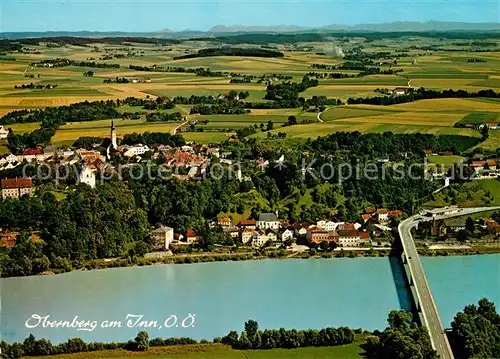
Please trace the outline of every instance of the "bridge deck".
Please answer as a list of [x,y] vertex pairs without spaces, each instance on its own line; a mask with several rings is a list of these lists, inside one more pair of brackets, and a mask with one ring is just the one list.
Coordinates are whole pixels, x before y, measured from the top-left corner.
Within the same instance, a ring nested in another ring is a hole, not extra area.
[[423,325],[428,329],[431,341],[433,347],[438,353],[442,359],[453,359],[454,357],[443,327],[424,272],[416,247],[411,236],[410,230],[415,224],[411,218],[400,224],[399,231],[405,254],[415,290],[418,298],[414,298],[422,314],[424,321]]

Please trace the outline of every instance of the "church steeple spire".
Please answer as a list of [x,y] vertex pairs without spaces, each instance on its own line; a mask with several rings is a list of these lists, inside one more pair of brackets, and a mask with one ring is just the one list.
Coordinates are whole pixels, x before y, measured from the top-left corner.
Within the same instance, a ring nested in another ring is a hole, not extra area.
[[111,120],[111,125],[110,129],[111,141],[112,146],[115,150],[117,147],[117,142],[116,129],[114,124],[114,120]]

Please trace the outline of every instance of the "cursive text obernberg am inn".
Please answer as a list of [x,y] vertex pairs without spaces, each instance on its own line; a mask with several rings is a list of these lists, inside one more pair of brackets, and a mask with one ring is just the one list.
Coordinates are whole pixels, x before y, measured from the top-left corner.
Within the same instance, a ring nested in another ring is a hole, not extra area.
[[52,319],[50,315],[42,315],[34,313],[26,320],[25,325],[27,329],[40,328],[48,329],[55,328],[63,328],[74,329],[78,331],[87,331],[91,332],[98,328],[108,329],[119,328],[155,328],[159,329],[166,328],[190,328],[195,327],[196,315],[191,313],[184,317],[179,317],[173,314],[160,320],[151,320],[147,318],[142,314],[127,314],[124,320],[87,320],[79,318],[79,316],[74,316],[72,320],[58,320]]

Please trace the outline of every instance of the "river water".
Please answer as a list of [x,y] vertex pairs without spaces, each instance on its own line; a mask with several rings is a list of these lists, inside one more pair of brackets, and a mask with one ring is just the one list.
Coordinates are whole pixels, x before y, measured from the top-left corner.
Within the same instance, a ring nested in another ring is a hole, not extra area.
[[[55,343],[79,336],[86,341],[125,341],[132,338],[141,330],[147,330],[151,337],[171,337],[186,336],[198,339],[209,339],[227,334],[230,330],[241,331],[245,320],[256,319],[261,328],[322,328],[328,326],[346,326],[371,330],[385,328],[388,311],[395,309],[410,309],[411,303],[397,258],[336,258],[316,260],[271,260],[164,265],[75,272],[53,276],[40,276],[0,279],[2,299],[1,318],[2,339],[9,342],[22,340],[32,332],[37,338],[45,337]],[[476,302],[483,296],[500,304],[500,255],[423,258],[423,265],[445,326],[449,325],[455,313],[463,308],[465,304]],[[127,315],[143,316],[142,321],[151,322],[147,329],[137,327],[135,317],[129,317],[131,327],[127,326]],[[78,316],[71,328],[50,327],[48,321],[72,321]],[[121,321],[122,327],[109,328],[110,321]],[[89,322],[80,329],[74,323],[81,321]],[[39,319],[49,315],[48,320]]]

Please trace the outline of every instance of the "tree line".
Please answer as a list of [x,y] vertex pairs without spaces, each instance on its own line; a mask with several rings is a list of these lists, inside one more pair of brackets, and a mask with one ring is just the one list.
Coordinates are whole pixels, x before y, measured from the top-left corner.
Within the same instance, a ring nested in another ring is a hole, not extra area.
[[449,98],[473,98],[477,97],[492,98],[499,98],[500,94],[490,89],[488,90],[481,90],[477,92],[470,92],[466,90],[453,90],[453,89],[438,91],[440,90],[429,90],[422,87],[415,90],[409,90],[409,92],[403,95],[391,96],[366,97],[364,98],[349,98],[347,101],[348,104],[366,104],[387,106],[397,104],[417,101],[426,99]]
[[226,48],[214,48],[200,49],[197,53],[178,56],[173,58],[174,60],[204,57],[223,56],[237,56],[258,57],[275,58],[280,57],[284,57],[284,54],[278,51],[260,48],[242,48],[234,47]]

